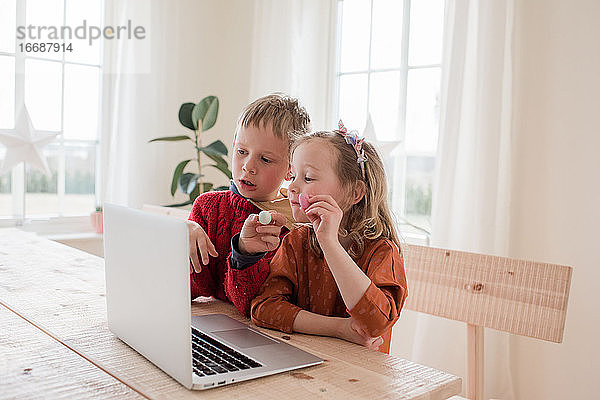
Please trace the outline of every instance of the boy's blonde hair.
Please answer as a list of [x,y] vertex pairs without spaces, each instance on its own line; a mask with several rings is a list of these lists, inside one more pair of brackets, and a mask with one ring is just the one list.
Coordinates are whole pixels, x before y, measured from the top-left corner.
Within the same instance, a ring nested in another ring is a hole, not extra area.
[[259,128],[271,125],[274,135],[279,138],[288,140],[290,145],[299,137],[310,131],[310,118],[305,108],[299,104],[298,100],[282,93],[274,93],[257,99],[245,107],[238,121],[238,129],[246,126],[253,125]]
[[[352,198],[354,192],[358,185],[363,186],[365,194],[359,202],[349,207],[342,205],[344,216],[340,225],[340,236],[351,238],[351,245],[347,252],[354,257],[360,257],[364,251],[364,239],[373,239],[384,238],[390,240],[400,247],[400,242],[398,238],[387,202],[388,193],[384,166],[375,148],[369,143],[365,141],[362,146],[366,159],[364,163],[364,177],[360,165],[357,161],[357,154],[353,146],[347,143],[338,130],[316,132],[303,136],[294,143],[292,153],[299,146],[313,140],[322,140],[328,143],[334,150],[336,161],[334,169],[348,199]],[[319,257],[323,255],[313,230],[311,230],[310,247]]]

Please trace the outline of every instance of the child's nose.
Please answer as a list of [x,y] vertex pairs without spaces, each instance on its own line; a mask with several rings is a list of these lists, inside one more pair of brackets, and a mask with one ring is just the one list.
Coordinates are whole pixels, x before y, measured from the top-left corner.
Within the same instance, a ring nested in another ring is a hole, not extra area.
[[296,181],[292,181],[289,185],[288,187],[288,191],[293,193],[296,194],[298,193],[299,189],[297,184]]
[[243,170],[252,174],[254,174],[256,173],[256,169],[255,164],[252,160],[248,160],[243,166]]

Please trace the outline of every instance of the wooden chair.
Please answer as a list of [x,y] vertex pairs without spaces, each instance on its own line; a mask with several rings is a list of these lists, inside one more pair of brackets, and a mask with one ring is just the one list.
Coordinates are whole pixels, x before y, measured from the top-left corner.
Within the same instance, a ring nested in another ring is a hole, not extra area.
[[542,263],[414,245],[404,245],[403,249],[409,292],[405,307],[416,311],[467,323],[467,362],[466,395],[471,400],[483,400],[483,353],[484,327],[558,343],[562,342],[572,270],[569,266]]

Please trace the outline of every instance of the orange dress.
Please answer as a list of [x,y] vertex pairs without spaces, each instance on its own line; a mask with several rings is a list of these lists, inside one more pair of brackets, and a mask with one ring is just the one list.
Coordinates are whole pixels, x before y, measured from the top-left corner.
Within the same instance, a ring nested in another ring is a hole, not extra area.
[[379,351],[389,352],[391,328],[398,318],[408,292],[402,254],[396,245],[388,239],[366,240],[363,255],[354,261],[371,280],[371,284],[353,309],[348,311],[333,276],[328,267],[324,257],[317,257],[309,246],[310,227],[303,226],[294,230],[287,235],[270,263],[270,274],[251,303],[251,319],[257,325],[291,333],[294,321],[299,311],[304,310],[327,316],[338,317],[353,317],[362,328],[373,336],[383,336],[384,342]]

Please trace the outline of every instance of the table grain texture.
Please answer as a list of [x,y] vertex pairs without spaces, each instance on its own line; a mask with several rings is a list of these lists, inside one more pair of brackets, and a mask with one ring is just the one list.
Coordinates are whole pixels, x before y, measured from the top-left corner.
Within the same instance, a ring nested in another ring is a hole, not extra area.
[[[104,280],[104,259],[14,228],[0,228],[0,398],[120,398],[183,399],[200,397],[204,399],[401,399],[430,400],[445,399],[461,391],[461,379],[447,373],[337,339],[299,334],[288,334],[261,328],[256,328],[271,336],[283,338],[291,344],[323,358],[325,362],[321,365],[204,391],[189,391],[113,335],[107,328]],[[249,320],[240,315],[232,305],[211,299],[200,299],[192,302],[192,315],[222,313],[249,324]]]

